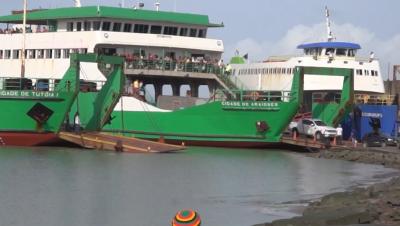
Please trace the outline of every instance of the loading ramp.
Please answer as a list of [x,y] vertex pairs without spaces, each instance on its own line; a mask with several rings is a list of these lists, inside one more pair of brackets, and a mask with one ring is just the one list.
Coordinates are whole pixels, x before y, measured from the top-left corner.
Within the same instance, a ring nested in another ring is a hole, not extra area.
[[335,142],[327,141],[327,142],[315,140],[316,139],[312,138],[302,135],[295,137],[293,135],[289,134],[283,134],[281,138],[281,143],[300,147],[304,148],[319,149],[327,149],[337,145],[333,143]]
[[60,132],[57,136],[61,139],[85,148],[89,149],[104,150],[121,152],[138,153],[159,153],[176,152],[184,150],[185,148],[184,146],[172,145],[159,142],[151,141],[129,137],[97,132],[85,132],[81,133],[65,132]]

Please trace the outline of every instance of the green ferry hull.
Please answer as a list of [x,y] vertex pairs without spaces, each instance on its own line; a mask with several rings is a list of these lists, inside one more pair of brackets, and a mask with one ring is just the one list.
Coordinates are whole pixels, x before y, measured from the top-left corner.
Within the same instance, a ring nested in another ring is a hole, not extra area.
[[93,130],[99,130],[104,122],[103,118],[107,118],[119,98],[122,91],[122,85],[124,81],[124,76],[121,70],[123,59],[119,57],[101,56],[94,54],[71,54],[70,61],[70,66],[60,82],[54,89],[54,91],[41,91],[26,87],[22,88],[26,79],[7,78],[0,80],[0,120],[0,145],[21,146],[32,146],[52,144],[60,141],[57,135],[60,130],[62,130],[65,123],[71,124],[66,118],[70,112],[72,105],[76,100],[80,89],[80,82],[79,78],[80,68],[80,62],[107,62],[115,65],[115,69],[96,99],[92,100],[98,104],[96,110],[102,113],[95,113],[96,117],[89,122],[89,127]]
[[[229,146],[251,147],[262,146],[272,143],[276,143],[280,141],[280,136],[282,132],[291,120],[291,116],[297,112],[298,105],[291,103],[274,103],[277,107],[268,110],[258,109],[227,109],[223,106],[227,102],[214,102],[185,109],[169,112],[154,112],[114,111],[112,115],[113,120],[111,124],[104,127],[103,131],[124,133],[124,135],[147,139],[163,140],[173,143],[192,145]],[[256,124],[261,122],[266,126],[265,131]],[[256,102],[247,102],[250,104]]]
[[52,143],[57,141],[56,133],[60,128],[64,122],[65,116],[74,100],[75,96],[74,92],[51,92],[29,91],[2,91],[0,99],[0,109],[4,109],[0,113],[1,124],[0,131],[0,145],[23,146],[34,146]]

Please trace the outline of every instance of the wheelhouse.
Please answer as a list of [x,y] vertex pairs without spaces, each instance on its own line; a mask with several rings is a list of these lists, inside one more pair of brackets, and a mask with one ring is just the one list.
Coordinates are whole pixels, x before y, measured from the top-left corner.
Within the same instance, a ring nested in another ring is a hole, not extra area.
[[359,44],[346,42],[318,42],[320,43],[316,43],[302,44],[297,47],[299,49],[303,49],[306,56],[321,57],[325,56],[328,57],[349,57],[354,58],[356,55],[358,49],[361,49],[361,46]]

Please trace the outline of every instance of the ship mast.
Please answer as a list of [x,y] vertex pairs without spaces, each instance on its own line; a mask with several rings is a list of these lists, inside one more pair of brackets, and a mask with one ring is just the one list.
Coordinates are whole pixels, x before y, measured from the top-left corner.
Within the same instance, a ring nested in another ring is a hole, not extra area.
[[23,22],[22,33],[23,37],[21,55],[21,78],[24,78],[25,76],[25,58],[26,40],[26,22],[27,4],[27,0],[24,0],[23,13]]
[[326,19],[327,35],[327,41],[330,42],[334,40],[334,38],[331,30],[330,15],[328,7],[326,5],[325,9],[326,15]]

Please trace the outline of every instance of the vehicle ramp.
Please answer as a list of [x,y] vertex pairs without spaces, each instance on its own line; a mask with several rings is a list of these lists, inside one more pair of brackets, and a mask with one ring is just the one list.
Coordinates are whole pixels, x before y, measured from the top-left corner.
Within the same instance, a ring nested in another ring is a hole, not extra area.
[[64,140],[82,147],[90,149],[103,150],[122,152],[137,153],[154,153],[175,152],[180,151],[185,149],[185,146],[172,145],[159,142],[151,141],[129,137],[97,132],[84,132],[80,133],[66,132],[60,132],[58,135],[60,139]]
[[309,138],[305,136],[300,136],[296,137],[288,135],[282,135],[281,139],[281,143],[284,144],[296,146],[303,148],[320,149],[326,149],[332,145],[331,143],[327,144],[326,142],[314,140],[313,138]]

